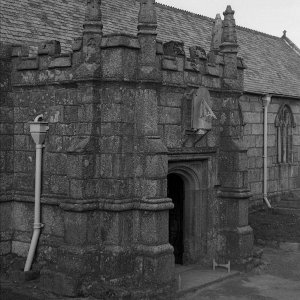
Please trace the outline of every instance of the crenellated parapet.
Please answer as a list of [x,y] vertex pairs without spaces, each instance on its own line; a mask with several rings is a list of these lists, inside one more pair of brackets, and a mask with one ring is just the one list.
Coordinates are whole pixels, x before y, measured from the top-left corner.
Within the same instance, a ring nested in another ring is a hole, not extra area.
[[12,49],[13,76],[12,80],[14,85],[18,86],[23,85],[46,84],[51,82],[64,81],[70,81],[73,77],[71,72],[72,62],[72,53],[62,54],[60,52],[60,42],[53,40],[41,43],[38,48],[38,54],[32,57],[28,56],[29,52],[28,48],[21,45],[14,45]]
[[61,53],[59,41],[47,41],[40,44],[36,57],[28,56],[29,51],[26,47],[15,45],[12,52],[14,74],[12,83],[18,86],[25,85],[36,85],[78,82],[89,80],[113,81],[120,80],[131,82],[147,81],[160,82],[169,85],[187,86],[192,85],[199,86],[203,85],[212,89],[226,89],[243,90],[243,71],[245,67],[242,58],[237,57],[238,44],[236,39],[235,24],[232,9],[228,7],[224,13],[225,20],[223,22],[218,14],[213,26],[211,48],[208,53],[199,45],[191,46],[187,54],[183,42],[173,41],[162,42],[156,39],[156,30],[157,24],[154,1],[150,0],[141,1],[138,19],[138,32],[136,36],[124,33],[120,33],[105,35],[102,31],[100,1],[89,1],[82,36],[74,39],[71,53]]

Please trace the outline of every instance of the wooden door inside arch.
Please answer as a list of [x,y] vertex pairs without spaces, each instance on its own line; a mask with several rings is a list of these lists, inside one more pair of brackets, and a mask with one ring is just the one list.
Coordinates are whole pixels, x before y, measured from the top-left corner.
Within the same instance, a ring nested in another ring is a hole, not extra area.
[[176,174],[168,174],[168,197],[171,198],[174,205],[174,208],[169,211],[169,242],[174,248],[175,264],[183,264],[183,251],[184,253],[183,236],[184,229],[183,227],[184,221],[183,216],[184,218],[184,194],[185,196],[184,187],[184,182],[180,176]]

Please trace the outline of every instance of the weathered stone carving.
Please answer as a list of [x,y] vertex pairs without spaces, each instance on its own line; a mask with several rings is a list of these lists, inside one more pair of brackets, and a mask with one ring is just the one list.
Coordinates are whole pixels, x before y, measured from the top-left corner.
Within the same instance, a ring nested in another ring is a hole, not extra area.
[[236,11],[232,10],[232,9],[230,5],[228,5],[225,12],[223,13],[224,15],[223,27],[222,38],[222,43],[232,43],[236,44],[237,42],[236,24],[235,25],[234,12]]
[[164,53],[165,55],[174,56],[185,56],[184,48],[184,44],[183,42],[171,41],[170,42],[164,43],[163,46]]
[[101,21],[101,0],[87,0],[87,4],[85,18],[86,21]]
[[144,24],[145,23],[152,24],[156,24],[157,22],[157,20],[155,8],[154,3],[155,5],[155,0],[142,0],[140,3],[140,8],[138,18],[138,23]]
[[60,42],[56,40],[48,40],[50,41],[46,41],[39,44],[38,49],[38,54],[41,55],[58,55],[61,53],[61,49]]
[[217,14],[215,19],[212,31],[212,37],[210,50],[213,51],[218,51],[221,43],[222,35],[222,20],[220,14]]
[[204,87],[200,87],[195,91],[193,91],[185,95],[186,99],[191,97],[192,104],[191,102],[191,129],[193,133],[200,134],[204,134],[212,128],[212,118],[217,118],[211,108],[211,103],[210,94],[208,90]]
[[197,59],[206,59],[206,53],[204,49],[202,47],[198,46],[193,46],[189,48],[190,54],[190,58],[194,60]]
[[199,46],[193,46],[189,48],[191,61],[191,65],[194,70],[200,72],[201,68],[201,67],[203,64],[204,63],[199,61],[202,60],[202,61],[207,59],[205,50],[201,47]]
[[216,118],[216,117],[208,103],[210,103],[210,96],[209,92],[206,88],[202,87],[200,87],[194,94],[192,102],[192,120],[191,124],[192,129],[200,133],[204,130],[210,130],[212,126],[212,118]]
[[96,42],[94,38],[92,38],[88,40],[87,45],[86,55],[85,60],[86,62],[90,61],[93,55],[95,54],[96,50]]

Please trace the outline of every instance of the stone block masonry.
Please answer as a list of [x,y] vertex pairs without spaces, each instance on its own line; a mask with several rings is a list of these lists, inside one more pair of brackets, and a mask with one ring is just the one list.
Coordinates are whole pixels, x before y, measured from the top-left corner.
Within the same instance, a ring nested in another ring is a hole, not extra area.
[[[300,119],[297,101],[273,96],[272,101],[268,109],[268,138],[267,142],[268,150],[268,196],[271,200],[278,201],[283,194],[293,189],[299,188],[300,184],[299,179],[299,147],[297,143],[299,136],[299,128],[298,123]],[[251,191],[253,195],[250,204],[254,206],[263,204],[261,202],[263,195],[263,106],[260,96],[246,95],[240,98],[241,109],[243,113],[245,122],[244,131],[244,139],[248,149],[248,161],[249,183]],[[291,148],[292,156],[289,162],[283,163],[278,162],[278,131],[275,120],[280,108],[284,104],[288,105],[291,109],[294,119],[296,123],[296,127],[292,128],[292,139]]]
[[12,69],[11,56],[12,47],[0,43],[0,108],[1,106],[0,113],[0,207],[1,205],[0,214],[0,252],[2,256],[12,252],[13,218],[12,214],[13,206],[11,201],[13,194],[14,161],[13,151],[14,147],[14,139],[13,135],[14,129],[14,108],[12,98],[11,73]]
[[[195,220],[187,225],[189,240],[184,242],[186,261],[206,264],[213,258],[230,259],[237,265],[251,259],[252,243],[252,231],[248,224],[249,177],[256,179],[255,171],[262,166],[258,158],[262,144],[261,117],[255,105],[251,106],[243,121],[238,99],[243,92],[243,61],[237,55],[237,46],[232,8],[228,7],[224,14],[226,21],[221,47],[210,51],[208,56],[200,46],[190,47],[191,57],[186,57],[183,43],[171,41],[164,44],[156,39],[156,15],[153,1],[142,1],[138,19],[138,34],[134,36],[124,33],[104,35],[102,29],[100,1],[88,1],[86,18],[82,37],[75,39],[71,53],[61,55],[59,41],[48,41],[40,45],[37,57],[28,57],[26,47],[15,45],[9,49],[10,53],[1,60],[8,71],[2,80],[6,99],[1,105],[4,109],[1,115],[1,136],[8,142],[1,145],[1,169],[6,177],[2,184],[1,212],[9,214],[8,220],[3,228],[3,254],[12,253],[25,256],[30,241],[33,212],[34,184],[34,144],[30,136],[28,122],[41,113],[49,125],[43,157],[42,202],[42,221],[45,225],[40,238],[36,260],[42,264],[41,279],[43,287],[64,296],[92,295],[101,299],[111,294],[115,297],[136,299],[158,297],[173,299],[176,285],[173,248],[169,241],[169,211],[175,207],[168,195],[167,177],[171,163],[182,168],[172,170],[185,178],[186,187],[193,186],[185,196],[190,218],[185,217],[185,222]],[[192,127],[193,96],[200,87],[205,88],[206,104],[216,117],[203,132]],[[248,174],[247,150],[248,146],[253,166],[253,172]],[[258,182],[253,181],[249,186],[259,190]],[[243,125],[249,133],[243,138]]]

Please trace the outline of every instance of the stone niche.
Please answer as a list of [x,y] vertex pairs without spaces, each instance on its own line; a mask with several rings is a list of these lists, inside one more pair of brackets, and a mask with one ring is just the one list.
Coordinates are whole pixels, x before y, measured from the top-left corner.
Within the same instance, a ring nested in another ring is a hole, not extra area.
[[194,93],[192,99],[191,126],[192,130],[199,134],[204,133],[205,133],[212,128],[212,118],[216,118],[216,117],[211,108],[211,103],[210,94],[208,90],[204,87],[199,87]]

